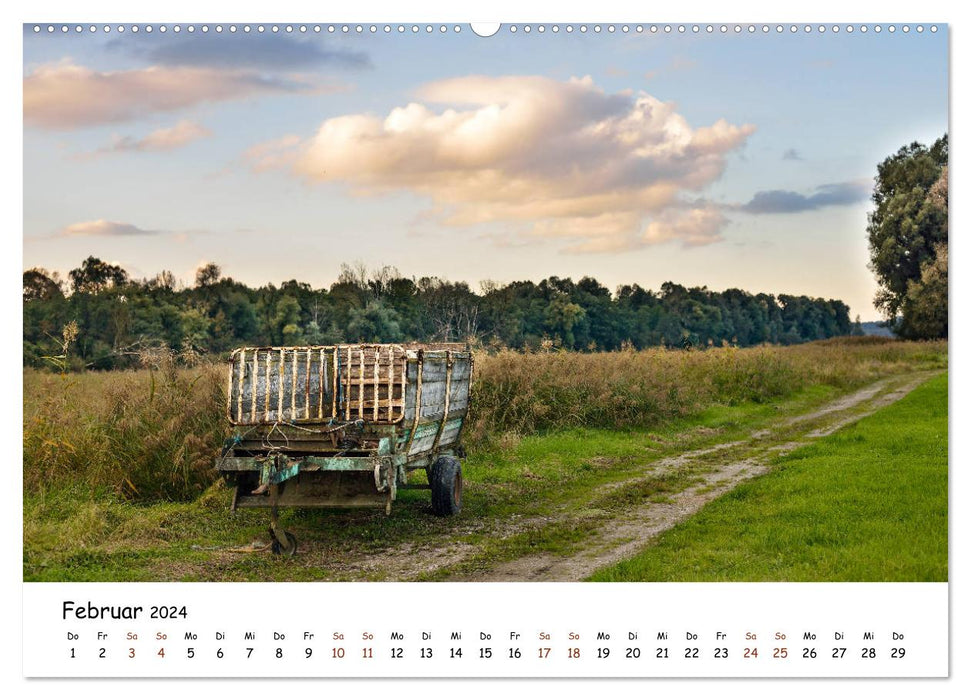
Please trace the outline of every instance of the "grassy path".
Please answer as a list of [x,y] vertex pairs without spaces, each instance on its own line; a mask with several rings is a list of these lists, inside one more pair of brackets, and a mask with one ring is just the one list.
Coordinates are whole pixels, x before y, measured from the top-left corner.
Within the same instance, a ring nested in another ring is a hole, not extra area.
[[[458,568],[453,578],[478,580],[559,581],[582,580],[601,568],[633,556],[650,544],[657,536],[700,511],[706,504],[731,491],[743,482],[768,472],[781,457],[830,434],[901,399],[929,377],[931,373],[916,373],[911,375],[886,379],[827,403],[813,410],[774,421],[742,438],[687,452],[649,464],[638,477],[608,486],[590,505],[594,507],[577,517],[566,515],[560,523],[546,525],[554,531],[568,529],[584,535],[574,546],[555,551],[538,551],[497,564],[486,564],[486,557],[478,556]],[[656,579],[638,578],[633,572],[628,580],[670,580],[664,576]],[[725,537],[732,538],[733,528],[724,526]]]
[[931,374],[923,371],[891,376],[845,395],[830,386],[814,386],[780,403],[715,406],[692,419],[671,423],[654,431],[578,430],[514,440],[494,452],[472,454],[464,464],[467,480],[463,514],[453,519],[431,517],[427,492],[402,492],[390,518],[379,512],[294,510],[284,514],[286,525],[300,540],[299,556],[289,559],[239,550],[266,539],[265,511],[229,512],[230,491],[217,485],[193,503],[132,504],[89,494],[52,492],[41,497],[25,497],[24,577],[33,580],[579,580],[602,567],[635,555],[654,537],[746,479],[762,472],[773,459],[898,399]]
[[771,474],[740,487],[657,539],[656,543],[631,558],[594,573],[593,581],[947,581],[948,443],[947,374],[932,378],[900,401],[833,434],[770,460]]

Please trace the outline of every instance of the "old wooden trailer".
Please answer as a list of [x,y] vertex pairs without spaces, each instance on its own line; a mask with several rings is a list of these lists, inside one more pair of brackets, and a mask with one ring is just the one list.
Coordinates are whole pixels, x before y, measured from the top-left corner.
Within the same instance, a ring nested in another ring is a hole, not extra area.
[[[294,536],[279,526],[279,507],[384,507],[388,515],[399,488],[430,488],[433,513],[443,516],[459,513],[462,497],[461,434],[468,411],[473,355],[463,344],[356,344],[326,346],[242,348],[232,352],[227,391],[227,416],[234,430],[215,466],[235,489],[232,508],[258,507],[270,509],[272,550],[293,555],[297,548]],[[425,470],[428,482],[411,480],[414,470]]]

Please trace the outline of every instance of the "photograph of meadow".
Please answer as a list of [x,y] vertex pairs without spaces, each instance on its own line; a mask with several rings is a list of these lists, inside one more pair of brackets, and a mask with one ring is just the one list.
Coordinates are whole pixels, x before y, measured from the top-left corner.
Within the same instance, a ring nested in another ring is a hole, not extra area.
[[463,25],[349,27],[322,25],[166,25],[57,31],[24,25],[23,524],[24,581],[948,581],[948,28],[900,33],[752,31],[667,33],[647,25],[506,25],[486,39]]

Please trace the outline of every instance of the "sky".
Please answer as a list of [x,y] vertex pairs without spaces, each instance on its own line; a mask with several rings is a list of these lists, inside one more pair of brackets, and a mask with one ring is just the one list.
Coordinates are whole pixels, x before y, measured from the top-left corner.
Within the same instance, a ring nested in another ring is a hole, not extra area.
[[946,26],[935,32],[784,32],[672,33],[644,31],[586,32],[505,26],[491,38],[478,37],[465,25],[442,32],[355,31],[259,32],[169,29],[54,33],[24,25],[24,266],[66,272],[90,255],[122,265],[135,278],[151,277],[164,268],[190,284],[199,265],[216,261],[225,274],[253,286],[295,279],[326,288],[336,279],[342,263],[397,267],[406,277],[431,275],[471,283],[592,275],[610,288],[629,282],[657,290],[663,282],[841,299],[864,320],[875,320],[875,281],[867,266],[866,223],[876,164],[912,140],[929,144],[948,130],[948,55]]

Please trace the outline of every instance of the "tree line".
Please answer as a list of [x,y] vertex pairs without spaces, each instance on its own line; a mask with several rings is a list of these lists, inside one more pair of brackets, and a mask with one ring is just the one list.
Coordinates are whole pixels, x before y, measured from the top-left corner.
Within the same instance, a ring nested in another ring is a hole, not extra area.
[[169,271],[150,279],[134,280],[121,268],[90,256],[64,280],[38,267],[24,272],[23,302],[24,324],[24,365],[106,369],[131,366],[147,352],[161,350],[192,356],[223,353],[240,346],[331,344],[347,342],[465,341],[487,346],[534,350],[561,349],[587,351],[664,346],[681,348],[720,345],[792,344],[860,332],[844,302],[804,296],[755,294],[734,288],[721,292],[667,282],[656,292],[634,284],[621,286],[613,293],[591,276],[578,280],[550,277],[539,282],[483,283],[477,293],[468,284],[431,277],[408,278],[391,266],[369,271],[362,265],[344,265],[338,280],[321,290],[295,280],[253,288],[222,275],[218,264],[199,267],[193,286],[179,284]]

